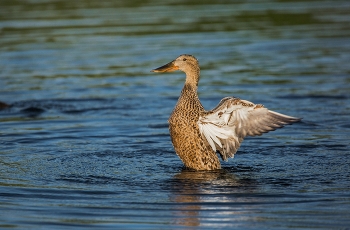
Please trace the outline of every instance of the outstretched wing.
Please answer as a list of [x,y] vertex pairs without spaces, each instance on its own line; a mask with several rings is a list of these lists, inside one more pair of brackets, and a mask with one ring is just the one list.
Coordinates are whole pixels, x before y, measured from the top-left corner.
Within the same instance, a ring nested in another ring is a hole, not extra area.
[[284,126],[284,125],[299,121],[300,119],[275,112],[269,110],[260,104],[255,104],[248,101],[233,97],[225,97],[220,102],[217,107],[210,111],[204,112],[199,118],[198,123],[201,134],[214,151],[219,151],[223,160],[234,156],[244,138],[243,137],[260,135],[267,132],[275,130]]

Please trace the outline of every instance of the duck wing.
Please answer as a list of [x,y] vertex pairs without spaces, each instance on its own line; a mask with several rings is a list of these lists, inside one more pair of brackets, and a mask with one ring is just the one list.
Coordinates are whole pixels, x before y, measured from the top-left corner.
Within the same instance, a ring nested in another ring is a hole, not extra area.
[[227,159],[234,156],[240,146],[240,144],[246,136],[253,136],[260,135],[267,132],[275,130],[289,124],[299,121],[301,119],[282,114],[269,110],[260,104],[255,104],[248,101],[233,97],[225,97],[220,102],[213,110],[203,112],[199,118],[198,123],[201,134],[214,151],[219,151],[223,160],[227,161]]

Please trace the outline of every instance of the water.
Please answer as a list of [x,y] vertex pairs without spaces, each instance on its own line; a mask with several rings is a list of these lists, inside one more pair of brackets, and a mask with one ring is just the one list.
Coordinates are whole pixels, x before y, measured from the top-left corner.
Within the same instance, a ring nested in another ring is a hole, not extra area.
[[[346,1],[278,1],[266,0],[255,2],[211,1],[44,1],[2,1],[0,11],[0,100],[10,105],[0,110],[0,227],[22,229],[117,229],[214,229],[282,229],[293,228],[348,229],[350,225],[350,171],[349,167],[350,109],[350,22],[350,3]],[[234,96],[260,103],[273,110],[297,117],[303,117],[303,121],[280,130],[245,140],[234,159],[222,163],[223,169],[215,172],[191,172],[183,168],[171,145],[167,127],[167,119],[175,104],[184,81],[183,73],[156,74],[149,71],[172,60],[182,53],[193,54],[198,58],[202,68],[199,95],[206,109],[213,108],[224,96]]]

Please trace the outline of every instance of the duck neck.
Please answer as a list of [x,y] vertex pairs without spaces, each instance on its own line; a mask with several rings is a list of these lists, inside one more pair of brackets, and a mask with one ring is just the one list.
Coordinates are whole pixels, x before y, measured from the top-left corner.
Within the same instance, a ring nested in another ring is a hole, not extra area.
[[190,76],[190,78],[187,74],[186,81],[182,90],[180,100],[182,99],[186,99],[184,100],[191,103],[197,103],[201,106],[198,107],[202,107],[200,102],[199,99],[197,91],[198,89],[198,83],[199,75],[194,76]]
[[198,84],[200,77],[200,71],[199,67],[194,67],[190,69],[192,70],[186,72],[186,80],[185,85],[191,85],[194,90],[197,91]]

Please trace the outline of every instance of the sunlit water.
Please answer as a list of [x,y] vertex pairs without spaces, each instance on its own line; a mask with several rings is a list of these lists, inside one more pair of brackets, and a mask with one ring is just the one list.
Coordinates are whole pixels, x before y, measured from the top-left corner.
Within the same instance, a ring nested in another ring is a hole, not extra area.
[[[49,1],[2,1],[0,9],[0,101],[6,103],[0,111],[0,227],[20,229],[86,228],[97,229],[151,229],[184,228],[271,229],[304,228],[347,229],[350,225],[350,155],[349,150],[350,116],[350,3],[346,1],[268,1],[232,3],[224,0],[214,4],[209,1]],[[184,169],[171,144],[168,132],[167,119],[175,104],[184,81],[184,73],[154,74],[149,71],[172,60],[182,53],[194,54],[202,66],[199,94],[204,106],[211,110],[224,96],[234,96],[262,104],[275,111],[303,118],[301,122],[280,130],[245,140],[234,159],[222,163],[223,169],[215,172],[192,172]]]

